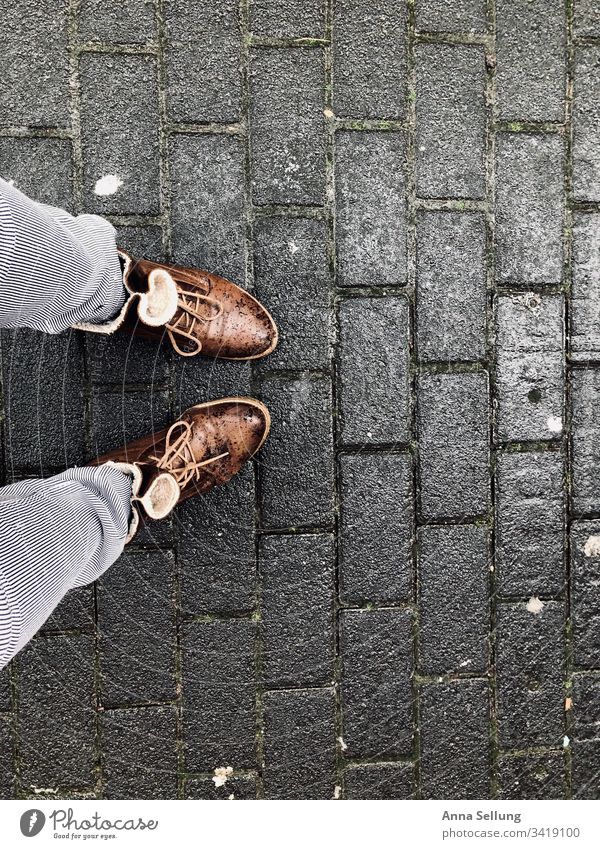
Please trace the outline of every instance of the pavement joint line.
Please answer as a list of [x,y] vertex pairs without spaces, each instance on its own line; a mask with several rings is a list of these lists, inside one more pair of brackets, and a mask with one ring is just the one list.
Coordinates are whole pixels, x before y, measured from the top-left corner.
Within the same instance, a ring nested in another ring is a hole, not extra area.
[[[565,299],[563,334],[564,338],[564,384],[563,403],[565,412],[566,426],[563,430],[563,449],[565,457],[565,511],[563,515],[563,525],[565,536],[565,549],[563,553],[563,562],[566,580],[564,639],[564,660],[565,700],[571,696],[573,691],[573,673],[575,666],[572,623],[573,617],[573,588],[571,535],[568,530],[573,512],[573,481],[574,467],[572,442],[569,436],[571,432],[571,412],[573,407],[571,394],[570,365],[572,336],[571,329],[572,318],[571,311],[573,271],[573,109],[575,50],[573,35],[574,0],[565,0],[567,60],[566,64],[565,117],[564,186],[565,201],[563,237],[564,241],[564,255],[563,278],[568,290]],[[567,786],[566,798],[573,798],[573,766],[572,751],[570,746],[564,749],[565,774]],[[574,729],[573,711],[564,710],[565,736],[572,740]]]
[[417,533],[418,517],[421,507],[420,465],[417,418],[417,378],[418,359],[416,301],[417,271],[417,242],[416,231],[417,209],[416,136],[417,119],[416,110],[417,81],[415,48],[417,43],[415,1],[408,2],[407,41],[407,97],[406,101],[407,143],[406,192],[407,204],[406,285],[406,290],[409,306],[409,438],[411,445],[411,477],[412,495],[414,500],[411,519],[410,574],[411,600],[414,608],[411,621],[412,649],[411,653],[412,669],[411,691],[412,703],[412,747],[411,758],[413,762],[414,792],[415,798],[423,798],[423,785],[421,771],[421,712],[420,691],[416,677],[420,662],[420,644],[419,573]]
[[488,640],[489,700],[490,798],[498,798],[500,790],[500,783],[498,759],[499,747],[499,724],[498,711],[496,613],[495,596],[498,588],[495,558],[496,546],[496,488],[495,483],[496,451],[495,440],[497,423],[496,380],[495,360],[496,350],[496,260],[495,253],[496,237],[495,226],[496,190],[497,62],[497,21],[495,0],[486,0],[486,13],[489,42],[486,48],[486,81],[485,86],[486,112],[485,171],[486,278],[487,306],[486,350],[488,363],[488,389],[490,405],[488,434],[490,470],[489,481],[489,509],[488,558],[492,567],[488,572],[488,598],[489,636]]

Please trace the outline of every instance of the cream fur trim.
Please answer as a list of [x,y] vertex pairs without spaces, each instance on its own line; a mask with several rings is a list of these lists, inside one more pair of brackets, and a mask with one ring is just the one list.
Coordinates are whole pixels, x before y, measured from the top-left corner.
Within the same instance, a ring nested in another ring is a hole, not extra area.
[[173,318],[178,306],[178,294],[175,282],[169,273],[165,269],[156,268],[151,271],[148,278],[148,292],[139,295],[138,314],[142,322],[150,326],[158,327],[164,325]]

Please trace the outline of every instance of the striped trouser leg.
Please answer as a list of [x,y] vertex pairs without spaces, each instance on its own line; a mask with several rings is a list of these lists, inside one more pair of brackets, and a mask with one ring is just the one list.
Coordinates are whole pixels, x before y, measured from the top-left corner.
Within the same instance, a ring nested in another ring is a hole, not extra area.
[[130,521],[132,485],[130,477],[114,467],[105,465],[98,467],[83,467],[71,469],[51,478],[18,482],[0,489],[0,669],[28,642],[46,620],[69,589],[92,582],[110,566],[122,552]]
[[27,327],[54,334],[80,323],[103,323],[116,316],[124,303],[126,295],[123,284],[121,267],[116,248],[115,231],[109,222],[96,215],[73,216],[62,210],[34,202],[0,178],[0,327],[16,328]]

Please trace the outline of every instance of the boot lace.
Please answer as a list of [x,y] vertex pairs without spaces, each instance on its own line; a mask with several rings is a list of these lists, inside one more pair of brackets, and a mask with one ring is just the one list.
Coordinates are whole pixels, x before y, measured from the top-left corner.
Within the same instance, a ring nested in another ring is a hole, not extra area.
[[[191,446],[192,424],[183,420],[174,423],[167,432],[165,450],[161,458],[150,454],[149,459],[153,460],[161,471],[167,472],[173,476],[181,489],[193,480],[198,478],[202,469],[208,465],[229,455],[228,451],[202,461],[196,462]],[[172,436],[177,428],[184,428],[178,436]]]
[[[176,320],[166,323],[166,329],[170,340],[177,353],[183,356],[194,356],[201,352],[202,344],[195,335],[195,331],[198,322],[210,322],[215,320],[223,314],[223,307],[216,299],[204,294],[185,290],[178,285],[179,302]],[[187,339],[193,346],[192,350],[186,350],[181,348],[177,341],[177,336]],[[201,304],[206,304],[216,311],[211,315],[202,314]]]

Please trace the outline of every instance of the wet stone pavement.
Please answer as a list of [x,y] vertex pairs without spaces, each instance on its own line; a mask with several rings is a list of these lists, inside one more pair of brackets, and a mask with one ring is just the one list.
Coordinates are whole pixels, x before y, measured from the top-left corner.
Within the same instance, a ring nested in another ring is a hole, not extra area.
[[[600,20],[595,0],[222,0],[46,0],[37,4],[16,0],[0,10],[0,174],[40,201],[106,216],[117,226],[120,244],[134,254],[198,265],[230,277],[263,298],[281,326],[281,344],[268,360],[255,366],[179,358],[144,342],[71,333],[52,337],[24,330],[2,334],[3,481],[54,473],[165,424],[194,402],[232,394],[260,396],[273,412],[272,435],[258,459],[227,487],[184,505],[171,520],[145,530],[97,584],[70,593],[41,632],[0,676],[0,794],[20,798],[599,798],[600,778]],[[116,193],[99,197],[94,186],[106,174],[123,181]],[[229,766],[234,774],[217,788],[213,770]]]

